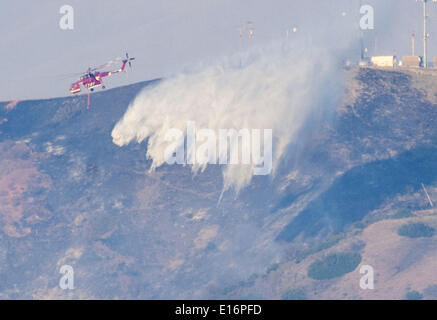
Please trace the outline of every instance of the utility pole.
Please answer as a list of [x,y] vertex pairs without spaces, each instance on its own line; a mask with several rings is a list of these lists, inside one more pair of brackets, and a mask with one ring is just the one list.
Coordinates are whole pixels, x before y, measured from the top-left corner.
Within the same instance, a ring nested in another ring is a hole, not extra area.
[[247,23],[248,37],[250,42],[252,40],[254,36],[254,32],[253,23],[250,21],[248,21]]
[[427,60],[427,36],[428,38],[427,31],[427,1],[429,0],[423,0],[423,6],[424,24],[424,39],[423,37],[424,43],[424,68],[427,68],[428,63]]
[[[416,0],[416,2],[422,2],[423,4],[423,51],[424,49],[423,56],[423,62],[424,68],[427,68],[428,64],[427,49],[427,41],[429,36],[427,32],[427,17],[428,19],[427,12],[427,4],[430,0]],[[431,0],[433,2],[437,2],[437,0]]]
[[286,40],[288,41],[290,35],[290,31],[293,32],[291,33],[296,33],[298,32],[298,28],[295,26],[290,30],[290,29],[286,29]]
[[[360,61],[363,61],[365,57],[364,46],[364,33],[360,26],[359,28],[360,30]],[[359,5],[359,9],[358,11],[359,13],[362,6],[362,0],[360,0]]]
[[412,56],[415,56],[415,34],[413,31],[412,36]]
[[239,31],[239,40],[240,50],[242,49],[243,45],[243,35],[245,30],[244,27],[239,27],[240,28],[237,28],[238,33]]

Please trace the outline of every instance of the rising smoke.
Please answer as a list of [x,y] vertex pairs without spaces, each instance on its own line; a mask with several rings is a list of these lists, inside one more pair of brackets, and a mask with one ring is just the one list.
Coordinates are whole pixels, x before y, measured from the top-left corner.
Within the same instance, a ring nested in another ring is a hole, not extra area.
[[[165,162],[164,153],[169,144],[164,138],[169,128],[176,128],[186,132],[187,121],[194,121],[197,128],[208,128],[217,132],[221,129],[273,129],[273,175],[289,145],[297,140],[310,114],[322,113],[335,107],[340,96],[342,79],[339,64],[331,53],[326,50],[313,48],[310,43],[303,41],[297,50],[295,44],[277,43],[261,48],[254,49],[174,76],[162,81],[152,88],[147,87],[133,100],[123,118],[117,123],[112,132],[113,142],[121,147],[132,142],[140,143],[149,138],[146,157],[152,160],[151,170],[163,165]],[[232,188],[237,192],[250,183],[253,176],[253,166],[249,165],[223,165],[224,190]],[[193,171],[205,168],[193,164]]]

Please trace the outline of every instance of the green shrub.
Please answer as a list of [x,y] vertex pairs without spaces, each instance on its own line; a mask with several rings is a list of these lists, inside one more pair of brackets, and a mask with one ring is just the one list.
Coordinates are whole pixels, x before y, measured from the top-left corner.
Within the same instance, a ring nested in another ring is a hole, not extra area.
[[424,289],[424,294],[426,298],[436,300],[437,298],[437,285],[431,285]]
[[292,289],[288,291],[282,296],[283,301],[284,300],[306,300],[306,296],[305,292],[301,289]]
[[409,224],[405,224],[398,229],[398,235],[403,236],[411,238],[428,237],[432,237],[435,233],[435,232],[434,228],[422,223],[407,223]]
[[328,238],[322,243],[305,251],[298,254],[296,258],[296,263],[298,264],[309,256],[311,255],[330,248],[337,244],[344,236],[342,235],[338,235]]
[[410,291],[406,293],[406,299],[409,300],[421,300],[423,297],[424,296],[420,293],[416,291]]
[[336,253],[326,256],[325,258],[316,261],[311,264],[308,269],[308,276],[316,280],[323,280],[330,279],[342,276],[353,271],[360,264],[361,260],[361,255],[357,253]]
[[389,218],[394,219],[398,219],[409,218],[414,216],[414,214],[410,213],[412,212],[406,209],[401,209],[398,211]]

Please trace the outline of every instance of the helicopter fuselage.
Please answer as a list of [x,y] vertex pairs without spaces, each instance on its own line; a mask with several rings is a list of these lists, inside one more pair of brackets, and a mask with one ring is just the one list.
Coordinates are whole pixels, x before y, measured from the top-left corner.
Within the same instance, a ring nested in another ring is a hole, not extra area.
[[101,86],[103,82],[103,78],[111,75],[117,73],[124,71],[128,60],[123,60],[122,67],[116,70],[111,71],[99,72],[98,71],[94,72],[88,72],[79,78],[80,79],[72,84],[69,90],[71,94],[75,94],[81,92],[81,84],[88,90],[92,90],[96,87]]

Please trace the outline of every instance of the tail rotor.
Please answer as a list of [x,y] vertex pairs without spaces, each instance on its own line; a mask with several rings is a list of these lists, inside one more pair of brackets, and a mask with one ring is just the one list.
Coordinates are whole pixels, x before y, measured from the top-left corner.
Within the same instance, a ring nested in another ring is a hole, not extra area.
[[[128,63],[130,69],[131,67],[132,69],[132,63],[130,62],[136,59],[133,57],[129,57],[128,53],[126,51],[126,59],[124,61]],[[125,70],[127,79],[128,79],[128,73],[126,68]]]
[[126,60],[128,63],[130,68],[132,68],[131,60],[132,61],[136,59],[133,57],[130,58],[127,52],[126,55]]

